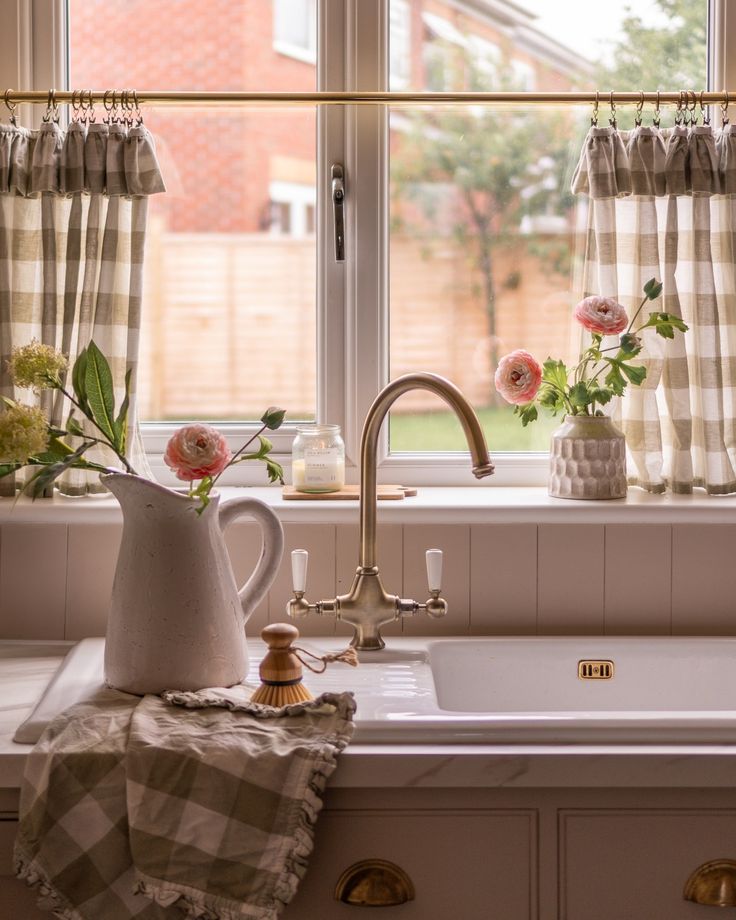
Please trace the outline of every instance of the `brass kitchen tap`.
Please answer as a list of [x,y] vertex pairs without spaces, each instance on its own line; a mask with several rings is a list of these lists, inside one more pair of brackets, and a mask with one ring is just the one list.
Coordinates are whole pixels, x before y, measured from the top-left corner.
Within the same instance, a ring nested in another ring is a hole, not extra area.
[[387,593],[383,586],[376,563],[376,532],[377,492],[376,477],[378,440],[381,426],[390,407],[399,396],[413,389],[427,389],[444,399],[458,416],[468,442],[475,476],[480,479],[494,473],[481,426],[476,414],[459,389],[449,381],[435,374],[417,373],[402,376],[388,384],[378,395],[369,409],[363,428],[361,441],[360,544],[359,566],[348,594],[310,604],[305,597],[308,554],[306,550],[293,550],[292,555],[292,570],[295,596],[286,604],[289,616],[299,618],[312,612],[322,615],[333,616],[352,625],[355,631],[351,644],[359,650],[380,649],[386,646],[380,634],[380,626],[404,616],[423,611],[434,617],[445,616],[448,603],[440,596],[442,550],[433,549],[427,550],[427,566],[430,596],[424,604]]

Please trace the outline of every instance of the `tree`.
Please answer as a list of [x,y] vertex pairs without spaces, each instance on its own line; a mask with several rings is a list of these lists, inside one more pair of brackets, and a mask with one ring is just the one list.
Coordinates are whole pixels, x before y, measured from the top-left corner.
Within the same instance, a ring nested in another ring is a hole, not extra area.
[[[416,113],[393,142],[396,149],[392,153],[393,229],[406,231],[430,244],[439,235],[452,236],[469,254],[480,275],[489,338],[491,369],[498,363],[497,320],[498,281],[495,257],[499,249],[522,242],[526,251],[542,258],[551,270],[567,272],[569,260],[568,236],[545,241],[531,233],[519,234],[524,219],[540,215],[564,215],[572,205],[568,174],[571,127],[569,115],[535,109],[480,107],[455,108]],[[480,89],[475,59],[467,52],[454,49],[456,66],[462,69],[470,89]],[[518,90],[511,80],[504,80],[496,89]],[[507,61],[497,68],[499,73],[512,73]]]
[[655,0],[655,9],[659,14],[656,25],[647,25],[640,15],[629,8],[622,24],[622,34],[611,51],[610,57],[612,64],[599,68],[598,85],[615,87],[619,91],[643,91],[670,90],[674,87],[699,91],[705,87],[707,68],[707,4],[702,0]]

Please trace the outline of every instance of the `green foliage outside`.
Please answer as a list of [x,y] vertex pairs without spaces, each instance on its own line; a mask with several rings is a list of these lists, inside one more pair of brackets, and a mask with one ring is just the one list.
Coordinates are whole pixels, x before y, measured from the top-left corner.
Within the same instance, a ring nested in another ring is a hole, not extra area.
[[[467,442],[457,419],[453,413],[441,411],[418,414],[400,414],[395,412],[390,415],[390,448],[392,452],[451,451],[467,451]],[[501,405],[494,407],[477,409],[477,413],[485,434],[491,456],[503,451],[548,451],[551,432],[560,425],[560,420],[550,416],[541,416],[536,425],[522,428],[510,405]]]
[[[392,158],[393,212],[399,215],[409,202],[422,217],[404,223],[396,216],[391,230],[422,238],[429,256],[433,244],[451,236],[467,251],[469,264],[482,280],[477,294],[484,299],[493,368],[497,363],[497,292],[507,279],[497,277],[497,255],[500,248],[523,243],[529,255],[538,258],[548,272],[571,278],[572,255],[569,234],[556,237],[519,234],[519,227],[524,215],[568,215],[575,202],[568,188],[588,119],[571,121],[569,111],[480,107],[472,111],[459,108],[417,113],[402,136],[401,145]],[[632,4],[623,21],[621,37],[607,58],[614,63],[598,66],[589,84],[623,91],[688,89],[703,90],[706,78],[707,0],[655,0],[654,9],[666,20],[649,27]],[[447,412],[391,415],[392,450],[464,450],[464,437]],[[481,410],[489,425],[489,442],[495,450],[546,450],[547,433],[529,434],[511,414],[510,406]],[[510,80],[499,79],[492,87],[475,66],[472,55],[451,48],[456,69],[452,88],[499,91],[517,89]],[[438,227],[438,218],[450,188],[458,192],[461,206],[450,226]],[[634,108],[617,110],[619,128],[632,127],[635,114]],[[606,125],[609,113],[602,94],[598,123]],[[662,110],[662,125],[673,123],[673,108]],[[643,122],[651,124],[652,111],[643,112]],[[499,74],[512,72],[505,62],[499,68]]]
[[[623,36],[611,56],[614,65],[598,68],[597,77],[598,86],[610,86],[622,91],[670,91],[679,89],[697,91],[706,88],[707,58],[707,0],[656,0],[655,7],[667,20],[663,25],[647,26],[635,9],[635,5],[629,6],[623,22]],[[620,127],[630,127],[633,123],[633,109],[621,110],[619,121]],[[663,110],[662,124],[671,124],[673,109]],[[645,123],[651,123],[649,118],[645,112]]]

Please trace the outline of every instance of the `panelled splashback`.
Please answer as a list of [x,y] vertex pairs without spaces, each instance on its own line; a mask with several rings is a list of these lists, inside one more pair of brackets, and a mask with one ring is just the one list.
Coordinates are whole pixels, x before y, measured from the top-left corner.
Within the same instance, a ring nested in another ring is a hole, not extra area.
[[[444,551],[443,592],[449,603],[449,616],[437,622],[421,615],[387,627],[384,634],[542,634],[736,634],[736,524],[607,524],[575,523],[379,524],[379,562],[387,589],[407,597],[426,599],[425,548],[438,547]],[[0,528],[0,638],[78,638],[104,634],[121,526],[115,523],[38,523],[5,520]],[[309,550],[308,594],[312,598],[331,597],[348,589],[357,561],[358,539],[357,524],[285,523],[285,559],[271,591],[249,620],[248,633],[255,636],[267,622],[283,621],[290,590],[289,551],[300,546]],[[253,571],[260,551],[260,534],[255,524],[235,524],[226,536],[238,580]],[[304,635],[351,634],[349,627],[312,616],[297,624]]]

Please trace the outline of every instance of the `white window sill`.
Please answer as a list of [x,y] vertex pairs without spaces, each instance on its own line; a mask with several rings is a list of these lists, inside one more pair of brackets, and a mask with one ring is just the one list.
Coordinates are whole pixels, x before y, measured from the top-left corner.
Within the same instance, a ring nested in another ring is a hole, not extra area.
[[274,40],[273,45],[273,49],[278,53],[283,55],[305,63],[314,65],[316,62],[316,49],[312,49],[302,46],[279,40]]
[[[386,523],[500,523],[523,522],[548,523],[658,523],[728,524],[736,523],[736,496],[709,496],[700,490],[691,495],[653,495],[637,488],[630,488],[626,499],[611,501],[579,501],[551,498],[543,487],[419,487],[418,496],[400,501],[379,501],[379,520]],[[28,500],[0,499],[0,521],[43,523],[115,523],[123,520],[116,499],[105,496],[69,498],[56,495],[53,499]],[[273,508],[283,522],[322,523],[358,523],[358,501],[284,501],[279,487],[224,487],[222,491],[224,500],[246,494],[263,500]]]

